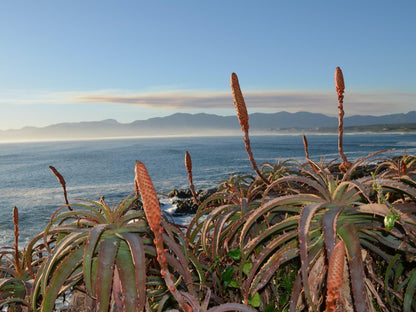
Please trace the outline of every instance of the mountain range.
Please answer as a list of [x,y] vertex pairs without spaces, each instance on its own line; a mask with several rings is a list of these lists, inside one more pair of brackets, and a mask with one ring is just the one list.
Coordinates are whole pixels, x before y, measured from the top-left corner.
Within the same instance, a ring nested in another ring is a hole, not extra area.
[[[166,117],[151,118],[146,120],[139,120],[129,123],[120,123],[113,119],[109,119],[101,121],[66,123],[60,123],[44,127],[26,127],[21,129],[5,130],[0,130],[0,141],[47,140],[80,139],[119,137],[164,136],[231,135],[240,133],[240,126],[236,116],[220,116],[212,114],[198,113],[200,114],[177,113]],[[291,133],[301,132],[305,133],[316,132],[337,132],[338,118],[316,113],[302,112],[293,113],[285,112],[275,113],[254,113],[249,115],[250,131],[254,134]],[[358,115],[344,118],[344,128],[346,132],[350,130],[361,131],[377,131],[385,129],[394,129],[393,125],[407,125],[404,129],[416,128],[416,111],[412,111],[405,114],[393,114],[380,116]]]

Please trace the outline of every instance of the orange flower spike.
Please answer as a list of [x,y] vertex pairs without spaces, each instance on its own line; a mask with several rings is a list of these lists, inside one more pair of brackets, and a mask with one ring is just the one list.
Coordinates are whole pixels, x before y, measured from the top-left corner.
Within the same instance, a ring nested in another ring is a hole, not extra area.
[[337,93],[343,94],[345,89],[345,87],[343,75],[342,70],[339,68],[341,67],[336,67],[335,76],[335,85]]
[[147,170],[144,164],[139,161],[136,161],[135,174],[135,182],[141,195],[144,211],[150,227],[154,233],[157,239],[161,236],[161,211],[159,203],[156,192]]
[[241,90],[240,87],[237,75],[233,72],[231,75],[231,86],[234,103],[237,113],[238,118],[243,131],[245,132],[249,130],[248,115],[247,110],[244,98]]
[[343,282],[344,265],[345,249],[345,245],[343,241],[339,241],[336,245],[330,257],[328,270],[327,283],[327,287],[326,312],[337,311],[337,305],[339,302],[340,297],[340,293]]
[[192,172],[192,162],[191,157],[188,151],[186,151],[185,154],[185,163],[186,169],[188,173]]

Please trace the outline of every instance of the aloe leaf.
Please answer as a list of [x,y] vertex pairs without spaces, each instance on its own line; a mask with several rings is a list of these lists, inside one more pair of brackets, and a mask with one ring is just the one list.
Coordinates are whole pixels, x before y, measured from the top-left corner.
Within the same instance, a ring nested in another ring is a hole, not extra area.
[[389,179],[377,179],[377,183],[384,188],[386,188],[394,190],[405,193],[412,197],[415,201],[416,197],[416,190],[413,188],[403,183]]
[[77,267],[82,263],[83,252],[83,248],[78,248],[67,256],[59,265],[51,276],[49,281],[48,286],[45,292],[43,292],[42,309],[43,312],[53,311],[55,306],[55,302],[58,296],[61,291],[64,284],[70,275],[74,270]]
[[119,204],[118,205],[115,211],[115,214],[119,216],[125,215],[127,211],[131,208],[131,206],[135,200],[136,201],[139,197],[140,196],[135,196],[135,193],[133,193],[129,195]]
[[[299,250],[298,250],[296,242],[294,242],[284,246],[268,259],[267,263],[263,265],[259,272],[253,279],[253,281],[250,286],[250,294],[252,295],[266,286],[270,279],[274,276],[281,265],[293,259],[299,255]],[[252,271],[250,269],[250,277]],[[246,281],[249,282],[249,279]]]
[[406,312],[411,312],[412,310],[412,305],[414,308],[414,303],[415,297],[414,297],[416,290],[416,270],[414,269],[410,277],[406,290],[404,297],[403,311]]
[[97,243],[101,235],[105,230],[108,226],[108,224],[100,224],[91,229],[85,248],[83,267],[84,279],[85,285],[88,292],[93,296],[96,296],[92,285],[92,261],[95,249],[96,249]]
[[[368,192],[364,186],[360,182],[356,180],[351,180],[353,181],[348,181],[347,183],[353,186],[360,191],[360,194],[362,194],[368,202],[371,202]],[[341,184],[344,183],[343,181]]]
[[[244,244],[245,238],[248,234],[251,227],[261,218],[270,211],[272,210],[275,212],[280,211],[284,212],[288,210],[293,212],[293,210],[298,211],[302,208],[299,207],[293,208],[294,205],[298,205],[317,202],[321,202],[323,200],[315,195],[303,194],[299,194],[297,195],[292,195],[282,196],[275,199],[271,200],[257,208],[255,211],[253,211],[247,219],[245,224],[241,231],[240,238],[240,244]],[[244,248],[241,245],[240,248]]]
[[336,243],[336,235],[337,219],[343,208],[342,206],[333,206],[335,207],[330,207],[324,214],[322,218],[322,225],[324,237],[324,240],[327,252],[327,257],[330,258]]
[[[384,281],[384,285],[385,289],[389,289],[389,280],[392,275],[394,275],[394,268],[397,264],[397,263],[400,259],[400,255],[398,254],[397,253],[389,263],[386,270]],[[389,290],[388,292],[387,290],[385,293],[387,301],[391,308],[392,308],[392,301]]]
[[171,238],[164,233],[163,238],[164,242],[169,249],[173,251],[174,255],[178,258],[179,261],[173,261],[169,259],[177,259],[173,257],[171,258],[167,253],[166,256],[169,264],[173,266],[181,275],[184,279],[186,286],[187,284],[188,291],[192,294],[190,295],[196,296],[196,292],[194,287],[193,280],[191,273],[188,266],[189,262],[187,257],[183,253],[178,244]]
[[215,218],[223,214],[228,208],[233,207],[235,207],[232,205],[225,205],[218,207],[215,209],[209,214],[204,222],[203,226],[201,230],[201,236],[202,248],[204,249],[205,253],[209,254],[209,247],[207,244],[209,240],[208,237],[209,237],[209,233],[214,226],[215,226],[214,222]]
[[[6,304],[7,305],[9,306],[7,310],[8,311],[13,311],[10,305],[16,304],[23,305],[27,307],[30,307],[30,303],[26,300],[21,298],[6,298],[8,299],[0,300],[0,308],[2,308],[1,312],[2,310],[3,312],[3,308]],[[23,311],[23,309],[16,309],[16,311]]]
[[[394,212],[398,214],[400,218],[395,222],[400,224],[406,231],[408,233],[415,235],[416,231],[416,219],[411,213],[407,213],[403,212],[399,209],[395,209]],[[383,204],[365,204],[358,207],[357,208],[358,211],[367,213],[371,214],[375,214],[384,217],[390,213],[390,208]]]
[[[211,243],[212,253],[214,255],[221,255],[220,249],[224,251],[224,247],[221,242],[221,237],[225,235],[227,231],[223,231],[223,229],[226,224],[229,220],[235,213],[239,213],[239,209],[235,208],[233,209],[228,211],[220,215],[220,217],[216,220],[214,229],[213,238]],[[229,237],[227,237],[227,239],[232,239]],[[228,231],[230,230],[228,227]]]
[[301,266],[302,280],[305,293],[308,303],[315,312],[316,308],[313,303],[310,294],[308,279],[309,258],[308,255],[308,245],[310,224],[315,213],[325,205],[325,203],[318,203],[316,204],[310,204],[305,206],[302,210],[300,216],[298,229],[299,233],[299,250],[300,254]]
[[[296,238],[298,232],[294,231],[291,231],[278,236],[266,246],[263,247],[259,255],[255,259],[251,268],[249,274],[247,278],[243,284],[243,289],[248,293],[249,288],[253,288],[252,284],[255,277],[256,273],[261,266],[263,266],[262,271],[267,267],[264,267],[271,264],[269,260],[264,266],[263,264],[270,256],[270,254],[274,252],[279,253],[280,250],[284,250],[285,244]],[[244,257],[242,262],[243,264],[250,255],[251,254],[243,251]],[[242,268],[240,265],[240,271]]]
[[123,233],[122,236],[126,241],[130,249],[130,250],[134,264],[135,279],[136,283],[137,292],[139,296],[139,309],[140,311],[144,309],[146,297],[146,269],[144,244],[140,237],[134,234],[130,233]]
[[78,248],[85,242],[86,238],[86,232],[76,232],[68,235],[56,246],[52,254],[47,261],[43,271],[41,275],[42,292],[45,293],[46,291],[46,286],[48,283],[48,278],[52,275],[52,271],[54,270],[57,263],[69,253],[74,249]]
[[100,201],[84,200],[82,200],[83,202],[91,204],[89,205],[88,205],[80,203],[72,204],[72,206],[77,206],[82,207],[88,210],[89,210],[97,215],[97,217],[101,219],[99,223],[107,223],[110,221],[112,221],[112,217],[113,213],[111,209],[107,204]]
[[325,200],[330,201],[331,197],[330,196],[327,189],[325,188],[319,183],[313,180],[303,176],[299,176],[291,175],[293,176],[289,176],[281,178],[280,178],[272,183],[269,187],[271,189],[273,185],[274,187],[278,185],[278,184],[294,182],[305,184],[315,189],[321,195],[322,195]]
[[110,303],[111,295],[111,291],[114,268],[115,259],[117,252],[119,243],[119,239],[113,236],[111,236],[101,241],[100,246],[99,244],[97,275],[96,281],[96,288],[95,292],[97,297],[97,301],[99,305],[99,311],[103,312],[107,312]]
[[369,250],[373,252],[383,258],[386,262],[390,262],[392,260],[392,256],[383,250],[371,243],[365,239],[361,239],[361,244],[364,248]]
[[231,311],[250,312],[254,312],[258,311],[246,305],[235,303],[227,303],[214,307],[210,308],[207,312],[222,312]]
[[293,216],[284,219],[284,220],[269,227],[264,231],[258,234],[249,241],[244,247],[244,254],[250,254],[258,245],[260,243],[266,240],[270,240],[274,235],[277,235],[282,232],[282,233],[290,231],[297,229],[299,217],[297,216]]
[[346,224],[341,226],[338,231],[342,238],[345,244],[347,250],[349,266],[354,303],[357,312],[362,312],[369,311],[369,306],[367,294],[365,286],[365,280],[364,265],[362,259],[361,252],[360,241],[357,230],[353,224]]
[[302,292],[302,278],[300,272],[301,271],[299,271],[297,276],[292,287],[292,289],[290,297],[289,308],[289,312],[298,312],[298,301]]
[[405,237],[396,237],[390,233],[386,233],[383,231],[381,231],[361,230],[360,232],[366,235],[366,237],[370,237],[374,239],[377,242],[384,246],[389,247],[396,250],[399,250],[407,252],[414,254],[416,254],[416,249],[412,247],[407,244],[403,244],[404,238]]
[[[120,246],[119,246],[115,261],[122,289],[122,294],[124,305],[124,311],[131,312],[135,312],[138,305],[138,291],[137,286],[145,289],[145,278],[141,281],[141,285],[136,281],[137,271],[142,271],[145,269],[144,266],[136,268],[134,263],[132,257],[129,246],[126,243],[120,242]],[[142,311],[144,310],[144,298],[141,298],[141,307],[137,310]],[[115,296],[120,296],[116,292]],[[143,297],[143,294],[139,295]],[[134,272],[136,274],[131,274]]]

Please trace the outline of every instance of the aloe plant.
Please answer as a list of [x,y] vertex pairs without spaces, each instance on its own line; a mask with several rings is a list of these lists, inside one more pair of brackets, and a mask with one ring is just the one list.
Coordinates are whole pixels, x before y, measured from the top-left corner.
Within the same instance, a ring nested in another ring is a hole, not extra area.
[[14,207],[13,212],[14,233],[15,239],[14,246],[9,248],[5,247],[0,252],[0,310],[7,306],[7,311],[26,311],[30,310],[30,306],[29,297],[33,282],[33,279],[28,268],[27,261],[32,261],[32,257],[26,250],[20,251],[18,246],[19,228],[19,219],[17,207]]
[[[56,299],[70,289],[77,288],[96,300],[97,309],[101,311],[107,311],[110,306],[115,305],[124,311],[130,311],[143,310],[146,305],[153,305],[158,306],[159,302],[168,291],[160,274],[160,270],[155,262],[157,254],[144,212],[131,210],[138,197],[130,196],[112,209],[105,201],[88,201],[72,204],[74,210],[65,212],[59,211],[53,218],[43,234],[45,240],[50,236],[57,237],[56,244],[51,251],[51,255],[40,268],[36,279],[32,296],[33,310],[37,308],[36,303],[40,298],[43,311],[53,311]],[[166,247],[170,249],[171,253],[167,258],[168,264],[180,272],[181,276],[187,285],[192,285],[193,279],[188,270],[183,268],[182,260],[186,258],[177,242],[180,238],[181,232],[175,226],[167,224],[162,233]],[[150,296],[148,300],[146,295]]]

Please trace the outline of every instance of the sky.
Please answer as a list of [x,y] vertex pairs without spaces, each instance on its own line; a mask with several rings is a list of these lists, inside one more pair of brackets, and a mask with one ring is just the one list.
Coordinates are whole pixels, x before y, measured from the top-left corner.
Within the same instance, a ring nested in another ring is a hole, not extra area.
[[0,130],[15,129],[27,126],[40,127],[63,122],[93,121],[111,119],[125,123],[182,112],[227,115],[235,114],[230,87],[230,74],[237,73],[249,112],[310,111],[333,116],[337,115],[337,100],[334,84],[334,72],[338,65],[343,71],[346,87],[344,106],[346,116],[358,114],[377,115],[408,112],[416,109],[416,18],[416,1],[410,0],[289,1],[271,0],[267,1],[223,0],[200,1],[196,0],[145,0],[70,0],[64,1],[48,0],[26,1],[4,0],[0,2]]

